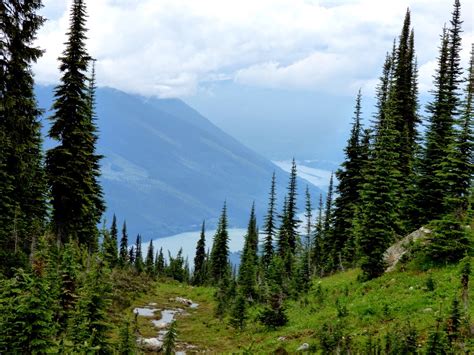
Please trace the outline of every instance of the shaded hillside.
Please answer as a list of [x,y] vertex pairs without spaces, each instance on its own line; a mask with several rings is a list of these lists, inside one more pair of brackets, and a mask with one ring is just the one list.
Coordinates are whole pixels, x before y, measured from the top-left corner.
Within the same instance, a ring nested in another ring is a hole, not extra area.
[[[287,184],[288,174],[269,161],[241,144],[180,100],[174,99],[148,99],[124,93],[113,89],[104,88],[97,91],[97,113],[100,132],[99,151],[106,157],[102,162],[102,179],[107,205],[107,220],[111,220],[112,213],[116,213],[120,220],[126,217],[131,237],[138,232],[143,233],[143,240],[169,235],[198,228],[203,219],[208,220],[209,227],[214,224],[221,210],[223,201],[227,200],[231,226],[245,226],[252,201],[256,201],[258,216],[263,217],[266,207],[272,172],[276,171],[279,195],[281,196]],[[52,100],[52,87],[37,87],[37,93],[41,108],[50,108]],[[303,189],[307,182],[300,180],[300,196],[303,197]],[[312,187],[315,197],[319,192],[318,188]]]

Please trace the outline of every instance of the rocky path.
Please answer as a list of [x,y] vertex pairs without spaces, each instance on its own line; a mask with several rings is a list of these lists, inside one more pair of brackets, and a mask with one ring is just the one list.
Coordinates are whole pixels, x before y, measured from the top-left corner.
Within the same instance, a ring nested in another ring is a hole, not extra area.
[[[161,351],[163,346],[163,341],[170,325],[178,316],[185,316],[189,314],[188,311],[195,309],[200,305],[188,299],[181,297],[176,297],[168,300],[172,303],[176,303],[177,307],[169,308],[159,308],[157,303],[150,303],[145,306],[134,308],[133,313],[138,317],[143,317],[150,318],[150,321],[156,329],[157,332],[155,337],[139,337],[137,341],[140,347],[146,352],[153,353]],[[179,333],[178,336],[178,341],[176,345],[176,354],[184,354],[191,351],[195,352],[198,348],[191,344],[179,342]],[[156,317],[161,313],[161,318]]]

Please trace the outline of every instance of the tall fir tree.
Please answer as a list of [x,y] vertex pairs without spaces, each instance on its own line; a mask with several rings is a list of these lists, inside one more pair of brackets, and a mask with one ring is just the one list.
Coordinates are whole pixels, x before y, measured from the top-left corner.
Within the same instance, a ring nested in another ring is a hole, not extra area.
[[155,270],[154,265],[154,251],[153,242],[154,241],[150,240],[145,261],[145,270],[149,275],[153,275]]
[[460,62],[462,23],[460,16],[460,2],[455,0],[449,29],[444,29],[441,38],[441,45],[438,60],[438,68],[434,80],[435,89],[433,93],[434,97],[432,101],[428,106],[429,122],[425,140],[425,146],[420,167],[420,177],[418,185],[419,195],[419,208],[423,213],[420,222],[427,223],[442,216],[446,212],[446,206],[443,202],[452,183],[450,174],[446,174],[443,170],[444,162],[456,139],[455,124],[460,112],[460,89],[462,70]]
[[195,256],[194,261],[194,271],[192,281],[193,285],[203,285],[206,280],[206,264],[205,266],[206,261],[205,240],[205,221],[203,221],[201,231],[200,237],[197,243]]
[[161,247],[155,260],[155,272],[158,276],[162,276],[164,274],[166,265],[165,262],[163,251],[162,247]]
[[142,251],[142,247],[141,243],[142,243],[141,235],[139,233],[136,238],[135,248],[134,263],[135,268],[138,272],[142,272],[144,269],[144,264]]
[[244,247],[242,253],[241,262],[239,268],[238,283],[243,296],[250,300],[256,299],[257,273],[258,257],[257,253],[258,243],[258,231],[255,210],[255,204],[252,204],[251,212],[245,237]]
[[18,253],[28,255],[35,237],[41,234],[45,224],[47,187],[43,164],[43,159],[40,117],[41,111],[37,106],[34,90],[34,80],[31,67],[42,55],[43,51],[34,46],[37,32],[45,20],[38,12],[43,6],[40,0],[29,1],[7,0],[0,3],[0,129],[0,192],[2,197],[0,203],[0,264],[5,268],[16,260],[20,260]]
[[262,262],[265,268],[268,266],[274,253],[274,248],[273,244],[275,239],[276,231],[275,211],[276,203],[276,177],[274,172],[272,178],[270,191],[269,198],[269,202],[267,214],[265,217],[263,232],[264,236],[265,236],[263,248]]
[[362,155],[362,145],[361,141],[362,137],[361,113],[361,91],[359,90],[356,101],[353,122],[350,136],[345,149],[345,159],[340,168],[336,172],[336,176],[338,181],[337,192],[337,196],[334,202],[334,210],[333,255],[341,253],[344,261],[351,262],[354,260],[353,247],[355,236],[354,237],[353,222],[360,197],[360,190],[362,183],[362,170],[363,166]]
[[60,58],[61,83],[56,87],[53,107],[54,113],[51,118],[52,124],[49,133],[49,137],[57,141],[58,145],[47,152],[47,171],[51,189],[53,213],[52,222],[59,241],[64,242],[70,237],[77,239],[80,244],[87,246],[90,251],[97,250],[97,225],[104,210],[104,205],[101,188],[98,182],[100,171],[99,163],[101,156],[96,153],[97,130],[94,118],[91,91],[94,91],[94,79],[90,83],[86,73],[91,59],[87,52],[85,44],[86,36],[86,12],[84,0],[74,0],[71,8],[70,25],[65,50]]
[[399,178],[397,141],[398,137],[393,116],[390,110],[390,99],[384,106],[384,119],[380,122],[376,133],[374,147],[371,158],[366,169],[365,181],[361,191],[361,202],[355,222],[355,229],[359,251],[361,259],[360,264],[366,278],[370,279],[381,275],[384,271],[385,267],[383,259],[383,254],[395,237],[396,224],[398,220],[396,190],[397,192]]
[[117,220],[115,215],[114,213],[110,230],[110,247],[111,267],[113,267],[117,265],[118,261],[118,235]]
[[230,273],[228,261],[229,255],[229,249],[228,245],[229,237],[227,227],[227,211],[226,202],[224,204],[217,228],[216,233],[213,240],[213,244],[210,256],[210,275],[213,281],[217,283],[225,278]]
[[122,235],[120,241],[119,262],[122,267],[126,265],[128,261],[128,237],[127,230],[126,221],[124,221],[122,229]]
[[322,273],[322,263],[323,265],[322,251],[324,243],[323,224],[323,197],[321,192],[319,197],[318,212],[318,216],[316,220],[316,225],[315,225],[313,241],[312,246],[312,266],[313,264],[312,271],[315,272],[320,277]]

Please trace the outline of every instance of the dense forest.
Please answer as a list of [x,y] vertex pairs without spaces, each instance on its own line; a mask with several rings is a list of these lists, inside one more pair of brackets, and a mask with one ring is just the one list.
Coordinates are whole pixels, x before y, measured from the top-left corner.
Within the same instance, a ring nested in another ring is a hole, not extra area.
[[[45,152],[42,146],[40,118],[43,113],[35,98],[32,65],[44,52],[33,45],[38,31],[46,20],[38,13],[42,6],[42,0],[7,0],[0,3],[0,196],[0,354],[63,353],[100,354],[135,354],[141,352],[138,321],[129,310],[135,300],[154,288],[169,284],[192,285],[193,289],[212,290],[213,317],[219,326],[245,338],[245,329],[252,323],[269,332],[287,326],[292,320],[294,303],[316,298],[321,310],[328,297],[320,283],[353,272],[358,273],[350,287],[365,287],[383,276],[387,268],[386,251],[390,246],[422,227],[429,231],[423,240],[411,243],[398,264],[399,271],[453,270],[459,281],[451,298],[444,297],[446,312],[440,313],[425,333],[420,333],[414,324],[397,323],[392,317],[393,326],[382,333],[356,340],[344,333],[343,324],[350,311],[342,296],[335,299],[336,323],[325,322],[318,331],[317,342],[301,350],[324,353],[405,354],[423,353],[430,354],[468,353],[473,346],[473,326],[470,318],[469,297],[473,234],[472,183],[474,60],[474,46],[467,69],[461,66],[462,34],[461,3],[455,0],[448,25],[441,29],[439,50],[430,101],[425,110],[419,106],[416,45],[410,10],[406,14],[400,33],[387,53],[376,91],[376,114],[368,119],[363,117],[361,91],[356,96],[352,126],[345,150],[345,160],[331,179],[327,194],[315,197],[307,193],[304,220],[299,220],[297,206],[297,166],[293,163],[285,201],[277,201],[274,176],[270,178],[268,211],[260,228],[252,205],[239,268],[229,263],[227,207],[225,202],[211,248],[206,245],[204,221],[192,267],[181,252],[174,256],[155,249],[151,240],[146,251],[142,250],[141,235],[136,236],[135,245],[129,237],[125,220],[121,228],[114,215],[110,228],[105,222],[100,226],[106,205],[99,181],[101,156],[96,152],[98,134],[95,111],[95,60],[89,55],[86,45],[87,33],[85,0],[73,0],[70,12],[70,23],[64,50],[59,60],[60,80],[56,87],[48,135],[57,144]],[[164,339],[163,352],[172,353],[180,331],[179,324],[173,323]],[[435,290],[435,280],[426,281],[426,293]],[[249,347],[235,351],[252,352]],[[345,298],[352,293],[347,287]]]

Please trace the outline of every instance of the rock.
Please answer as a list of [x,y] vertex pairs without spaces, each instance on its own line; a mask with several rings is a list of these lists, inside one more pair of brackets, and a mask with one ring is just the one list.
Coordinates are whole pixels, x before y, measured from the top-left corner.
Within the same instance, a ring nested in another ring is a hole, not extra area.
[[425,313],[429,313],[433,311],[433,309],[431,308],[426,308],[422,311]]
[[304,343],[299,347],[298,346],[297,351],[305,351],[309,349],[309,345],[308,343]]
[[182,297],[177,297],[173,300],[176,302],[180,302],[178,303],[184,304],[188,306],[194,305],[192,304],[194,303],[190,300]]
[[139,345],[145,350],[149,351],[153,351],[157,352],[161,350],[163,346],[163,343],[157,338],[139,338],[138,341]]
[[286,341],[286,337],[282,336],[281,336],[276,339],[279,341]]
[[418,241],[422,243],[427,240],[432,231],[422,226],[421,228],[413,232],[400,240],[391,246],[387,249],[384,255],[384,261],[388,266],[386,272],[393,271],[398,263],[402,257],[408,250],[408,246],[412,243]]

